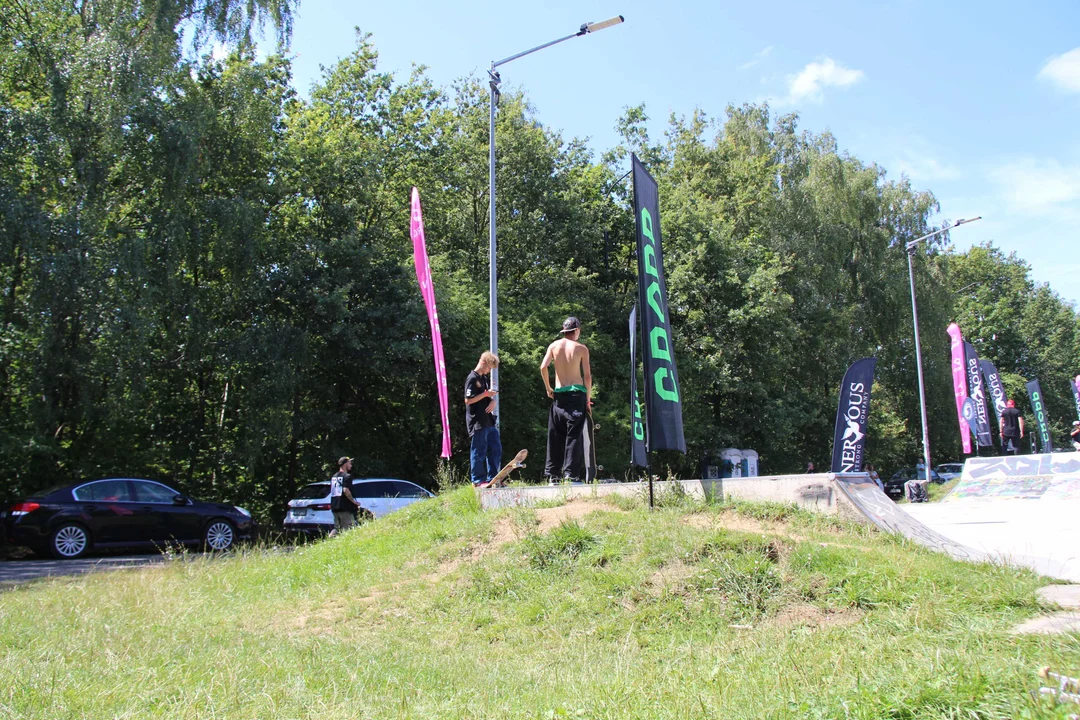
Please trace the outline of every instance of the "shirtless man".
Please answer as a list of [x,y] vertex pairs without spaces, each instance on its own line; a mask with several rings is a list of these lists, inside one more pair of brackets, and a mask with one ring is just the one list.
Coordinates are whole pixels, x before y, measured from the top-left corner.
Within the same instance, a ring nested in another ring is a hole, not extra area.
[[[544,475],[552,485],[563,478],[578,482],[585,478],[585,461],[582,437],[591,396],[591,374],[589,349],[579,342],[581,322],[575,317],[569,317],[563,323],[561,332],[564,337],[550,344],[539,368],[548,396],[553,401],[549,411],[547,453]],[[555,368],[555,389],[551,386],[548,368],[553,363]]]

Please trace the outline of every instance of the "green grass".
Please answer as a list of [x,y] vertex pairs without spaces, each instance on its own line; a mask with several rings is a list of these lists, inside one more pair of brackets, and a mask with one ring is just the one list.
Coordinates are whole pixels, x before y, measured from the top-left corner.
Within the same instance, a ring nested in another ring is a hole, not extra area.
[[930,483],[928,487],[928,496],[930,502],[937,502],[943,500],[956,486],[959,482],[959,477],[941,484]]
[[703,505],[685,497],[665,498],[665,507],[651,512],[633,503],[568,519],[541,534],[537,514],[558,510],[480,512],[473,490],[464,487],[333,539],[285,554],[256,551],[222,560],[201,558],[154,568],[45,581],[0,594],[0,718],[729,718],[945,718],[1066,717],[1065,710],[1036,704],[1037,668],[1046,664],[1074,675],[1080,667],[1080,636],[1010,637],[1011,626],[1041,613],[1034,591],[1044,583],[1030,571],[960,563],[886,535],[787,507],[740,504]]

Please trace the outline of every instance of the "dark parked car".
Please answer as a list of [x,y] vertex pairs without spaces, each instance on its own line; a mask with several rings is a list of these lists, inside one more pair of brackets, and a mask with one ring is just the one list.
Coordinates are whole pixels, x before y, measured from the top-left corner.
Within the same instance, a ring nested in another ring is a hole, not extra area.
[[[904,492],[904,483],[909,480],[925,478],[925,470],[913,468],[905,468],[898,471],[890,478],[884,481],[884,492],[891,497],[902,497]],[[930,473],[931,482],[940,483],[945,482],[936,471],[932,469]]]
[[8,543],[28,547],[36,553],[63,559],[80,557],[92,549],[124,547],[158,547],[169,544],[198,545],[214,551],[228,550],[238,541],[250,539],[255,528],[249,511],[230,504],[195,500],[162,483],[140,479],[112,478],[54,488],[35,494],[15,503],[0,516]]

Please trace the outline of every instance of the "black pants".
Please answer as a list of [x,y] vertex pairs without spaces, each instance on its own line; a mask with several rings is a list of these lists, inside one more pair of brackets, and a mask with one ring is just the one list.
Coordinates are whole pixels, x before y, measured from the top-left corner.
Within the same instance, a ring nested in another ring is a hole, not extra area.
[[547,455],[544,476],[551,478],[568,477],[573,480],[583,480],[585,476],[585,466],[583,436],[586,420],[586,393],[578,390],[568,392],[556,392],[549,411],[547,449]]
[[1003,448],[1004,455],[1017,455],[1019,448],[1019,437],[1010,437],[1006,436],[1002,438]]

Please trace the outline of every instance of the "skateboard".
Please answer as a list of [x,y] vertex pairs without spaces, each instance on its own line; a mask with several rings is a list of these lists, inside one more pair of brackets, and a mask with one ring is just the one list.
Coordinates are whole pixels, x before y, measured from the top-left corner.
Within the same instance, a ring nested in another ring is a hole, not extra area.
[[589,403],[586,415],[586,421],[584,433],[584,447],[586,470],[586,482],[593,483],[597,481],[598,473],[604,469],[596,463],[595,432],[600,426],[595,423],[592,411],[592,402]]
[[513,459],[502,468],[492,480],[479,486],[480,488],[491,487],[498,487],[504,484],[513,470],[525,467],[524,462],[528,454],[528,450],[524,449],[516,454]]

